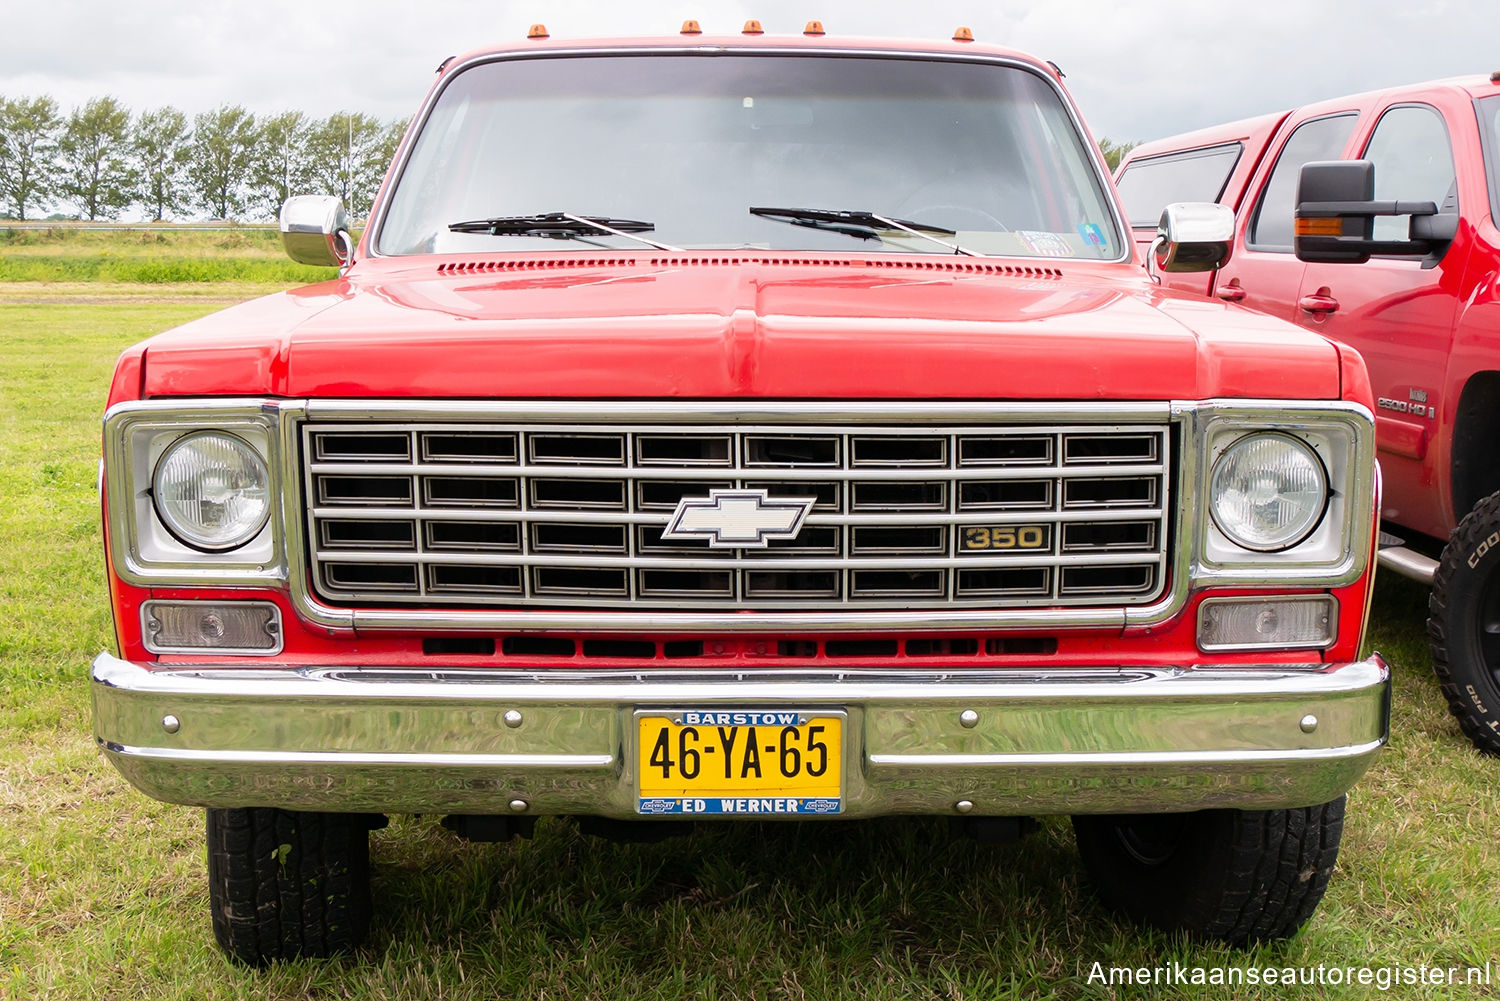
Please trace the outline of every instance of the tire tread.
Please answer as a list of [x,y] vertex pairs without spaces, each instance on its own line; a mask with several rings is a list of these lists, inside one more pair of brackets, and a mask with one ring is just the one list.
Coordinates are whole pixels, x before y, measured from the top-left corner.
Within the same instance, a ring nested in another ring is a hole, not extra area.
[[368,827],[363,816],[285,811],[272,808],[208,809],[207,815],[208,868],[213,931],[219,944],[230,956],[253,967],[299,956],[324,957],[357,948],[369,925],[370,905],[368,870]]

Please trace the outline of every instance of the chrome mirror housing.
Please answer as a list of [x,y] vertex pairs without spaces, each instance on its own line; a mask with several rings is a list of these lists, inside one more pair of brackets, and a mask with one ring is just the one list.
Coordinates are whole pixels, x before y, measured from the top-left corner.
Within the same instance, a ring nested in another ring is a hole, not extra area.
[[1164,208],[1150,254],[1155,267],[1163,272],[1175,273],[1217,270],[1227,261],[1233,240],[1235,222],[1233,212],[1226,206],[1203,202],[1179,202],[1169,204]]
[[354,246],[348,213],[341,199],[333,196],[300,195],[291,197],[283,204],[279,218],[279,226],[285,252],[295,261],[309,265],[346,267],[352,262]]

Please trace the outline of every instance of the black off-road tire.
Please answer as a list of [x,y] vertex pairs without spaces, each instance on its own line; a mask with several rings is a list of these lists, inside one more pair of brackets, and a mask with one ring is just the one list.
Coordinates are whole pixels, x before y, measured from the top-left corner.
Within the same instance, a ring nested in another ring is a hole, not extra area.
[[1482,500],[1455,529],[1442,553],[1429,600],[1428,630],[1434,670],[1449,706],[1466,736],[1484,753],[1500,757],[1500,493]]
[[256,967],[292,957],[324,957],[357,948],[367,931],[371,909],[368,854],[369,816],[362,815],[293,812],[269,808],[207,809],[208,870],[213,931],[220,946],[234,959]]
[[1291,937],[1308,919],[1323,896],[1336,860],[1342,830],[1345,800],[1341,797],[1327,804],[1288,810],[1254,811],[1219,810],[1185,814],[1074,816],[1073,823],[1084,865],[1106,906],[1133,919],[1167,931],[1183,930],[1198,938],[1217,940],[1236,946]]

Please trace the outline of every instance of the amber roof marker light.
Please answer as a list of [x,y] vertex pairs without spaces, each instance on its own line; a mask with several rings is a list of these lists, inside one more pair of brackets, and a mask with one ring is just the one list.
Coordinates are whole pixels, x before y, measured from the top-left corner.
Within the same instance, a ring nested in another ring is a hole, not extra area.
[[545,25],[540,23],[531,25],[527,35],[527,39],[534,40],[546,39],[550,36]]
[[826,34],[821,20],[811,20],[806,23],[803,34],[809,36],[822,36]]
[[688,19],[683,22],[680,30],[680,34],[685,35],[702,35],[702,30],[697,20]]
[[955,31],[951,40],[958,42],[970,42],[974,41],[974,36],[970,28],[966,26],[960,26]]
[[749,35],[760,35],[764,33],[760,20],[751,19],[746,21],[742,29],[742,34]]

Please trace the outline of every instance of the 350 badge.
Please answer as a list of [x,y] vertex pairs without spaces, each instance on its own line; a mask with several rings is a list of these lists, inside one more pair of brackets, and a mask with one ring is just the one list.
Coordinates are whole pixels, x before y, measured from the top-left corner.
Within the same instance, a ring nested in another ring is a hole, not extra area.
[[995,550],[1037,550],[1050,548],[1050,525],[998,525],[994,526],[963,526],[960,541],[960,549],[964,551]]

